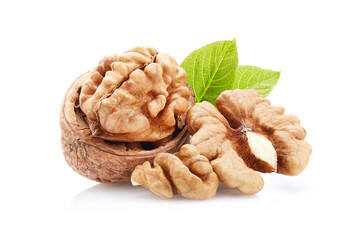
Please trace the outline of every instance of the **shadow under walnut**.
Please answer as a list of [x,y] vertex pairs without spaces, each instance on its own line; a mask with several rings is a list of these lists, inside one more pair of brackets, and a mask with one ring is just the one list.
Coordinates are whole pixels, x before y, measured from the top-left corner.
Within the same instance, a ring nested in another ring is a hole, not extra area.
[[[108,141],[92,136],[90,129],[86,121],[85,116],[79,106],[79,97],[82,85],[90,73],[89,71],[78,78],[69,88],[63,100],[60,113],[61,141],[64,155],[68,165],[81,175],[93,180],[100,182],[106,182],[129,181],[132,172],[136,166],[147,161],[152,162],[154,158],[157,154],[162,152],[173,153],[177,151],[181,145],[185,143],[189,137],[189,134],[186,126],[175,131],[171,140],[155,148],[153,143],[136,143],[136,144],[121,142],[114,142]],[[193,104],[194,98],[192,97],[188,100]]]

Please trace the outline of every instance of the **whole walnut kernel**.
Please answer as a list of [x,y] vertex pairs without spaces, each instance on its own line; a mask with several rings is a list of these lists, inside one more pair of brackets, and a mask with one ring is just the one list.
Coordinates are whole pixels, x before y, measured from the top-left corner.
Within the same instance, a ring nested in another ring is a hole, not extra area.
[[189,136],[186,125],[186,117],[187,111],[194,103],[194,95],[187,83],[185,71],[177,65],[176,61],[167,54],[157,52],[154,48],[146,47],[136,47],[119,56],[115,55],[103,58],[97,67],[79,77],[69,88],[63,100],[60,115],[60,122],[62,134],[61,139],[65,160],[78,173],[93,180],[101,182],[112,182],[129,180],[133,169],[138,165],[146,161],[152,161],[157,154],[162,152],[171,153],[176,152],[182,144],[186,142]]

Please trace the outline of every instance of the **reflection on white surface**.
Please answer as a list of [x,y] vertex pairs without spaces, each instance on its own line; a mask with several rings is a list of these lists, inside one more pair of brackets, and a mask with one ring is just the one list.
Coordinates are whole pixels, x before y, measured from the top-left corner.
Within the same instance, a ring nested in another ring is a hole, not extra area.
[[173,199],[163,199],[153,194],[147,189],[142,186],[134,186],[129,182],[97,184],[75,195],[70,203],[69,207],[74,210],[88,207],[92,209],[119,208],[123,205],[130,206],[128,205],[143,204],[147,205],[164,204],[168,205],[175,204],[194,204],[198,203],[209,204],[221,202],[228,205],[230,203],[256,204],[261,202],[266,203],[279,203],[285,201],[306,198],[314,193],[310,186],[309,179],[300,177],[290,177],[277,174],[262,174],[265,183],[264,187],[258,194],[252,195],[248,195],[243,193],[237,189],[232,189],[220,182],[216,195],[212,198],[208,200],[193,200],[184,198],[179,195],[175,195]]
[[104,184],[100,183],[77,194],[72,200],[69,207],[72,208],[80,208],[95,207],[102,208],[120,206],[120,204],[135,204],[140,203],[149,204],[164,203],[168,204],[174,202],[179,202],[184,203],[188,202],[192,203],[218,201],[222,199],[226,200],[241,201],[258,201],[261,199],[256,195],[247,195],[236,189],[232,189],[221,183],[215,197],[211,199],[202,201],[198,200],[193,200],[184,198],[179,195],[175,195],[173,199],[163,199],[153,194],[147,189],[141,186],[134,187],[130,182],[123,182],[121,183],[106,183]]
[[[187,232],[193,233],[196,238],[202,233],[216,239],[221,235],[218,229],[237,235],[243,232],[247,234],[262,235],[267,232],[270,236],[276,232],[275,225],[295,226],[306,231],[314,227],[313,223],[324,210],[324,206],[320,205],[319,199],[314,197],[314,190],[309,180],[306,176],[296,178],[272,174],[263,174],[265,184],[263,189],[256,195],[247,195],[236,189],[231,189],[220,183],[216,196],[208,200],[192,200],[176,195],[171,199],[163,199],[156,196],[142,186],[133,187],[130,182],[103,184],[97,184],[75,195],[67,208],[71,215],[72,221],[71,225],[75,226],[79,220],[88,222],[94,229],[96,222],[103,222],[107,229],[115,229],[122,226],[129,232],[144,236],[148,233],[158,234],[165,237],[176,233],[176,239],[185,239]],[[302,230],[297,237],[303,237]],[[135,227],[139,225],[139,232]],[[180,227],[181,231],[175,231]]]

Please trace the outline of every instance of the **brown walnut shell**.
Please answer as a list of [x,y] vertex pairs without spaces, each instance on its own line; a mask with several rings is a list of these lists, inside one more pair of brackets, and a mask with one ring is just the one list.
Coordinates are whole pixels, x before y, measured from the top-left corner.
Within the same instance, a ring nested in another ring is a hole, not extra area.
[[[155,156],[159,153],[174,153],[186,142],[189,137],[186,125],[181,129],[177,129],[171,139],[161,140],[157,143],[157,147],[151,142],[136,143],[118,142],[107,141],[93,136],[86,120],[86,117],[81,110],[79,106],[79,97],[82,85],[91,72],[87,72],[74,81],[68,90],[63,100],[60,114],[61,140],[64,156],[67,163],[78,173],[90,179],[100,182],[109,182],[126,181],[130,180],[131,173],[137,165],[142,164],[146,161],[152,162]],[[190,88],[191,94],[189,101],[192,106],[194,99],[192,90]]]

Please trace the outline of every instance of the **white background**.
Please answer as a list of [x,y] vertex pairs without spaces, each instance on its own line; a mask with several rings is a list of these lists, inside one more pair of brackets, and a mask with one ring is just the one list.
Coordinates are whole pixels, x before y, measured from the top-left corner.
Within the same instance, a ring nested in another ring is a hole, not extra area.
[[[323,239],[354,239],[354,196],[355,140],[354,120],[355,16],[352,1],[191,1],[96,1],[0,1],[0,63],[1,73],[0,102],[1,106],[0,225],[0,239],[154,239],[192,239]],[[214,198],[206,201],[187,200],[178,196],[169,200],[160,199],[142,187],[132,187],[129,183],[111,184],[99,184],[80,176],[67,165],[63,157],[60,142],[59,112],[61,100],[70,84],[81,74],[94,67],[103,56],[124,51],[138,45],[149,45],[176,58],[179,63],[192,51],[208,43],[219,40],[229,40],[235,38],[237,42],[240,63],[282,71],[280,80],[268,98],[272,104],[285,106],[287,112],[298,116],[307,131],[307,141],[311,143],[313,150],[308,168],[300,176],[292,177],[264,173],[265,187],[258,195],[249,196],[222,186]]]

